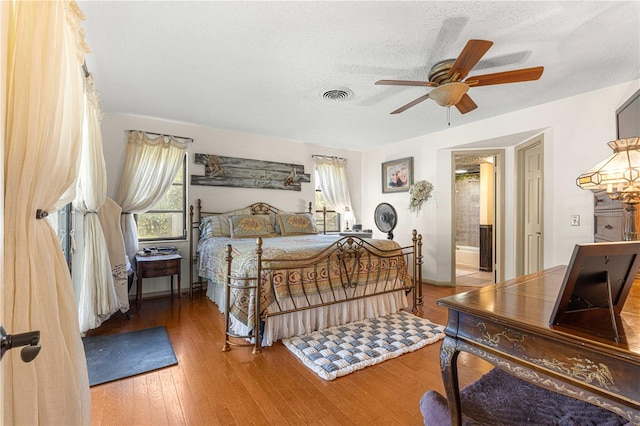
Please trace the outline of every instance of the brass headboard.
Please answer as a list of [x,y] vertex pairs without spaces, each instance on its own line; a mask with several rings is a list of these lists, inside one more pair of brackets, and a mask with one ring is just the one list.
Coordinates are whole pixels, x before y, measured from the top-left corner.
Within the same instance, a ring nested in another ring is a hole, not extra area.
[[[201,278],[197,275],[197,281],[194,282],[194,275],[193,270],[197,265],[198,259],[196,246],[199,239],[200,224],[203,218],[207,216],[225,214],[240,210],[250,209],[252,215],[264,215],[272,213],[283,213],[284,211],[264,202],[258,202],[241,209],[236,209],[226,212],[215,212],[202,210],[202,203],[201,199],[197,199],[196,209],[193,205],[190,205],[189,215],[190,224],[189,257],[191,262],[189,271],[190,281],[190,295],[193,295],[194,289],[199,291],[203,290],[203,284]],[[323,233],[326,233],[326,208],[323,211]],[[307,212],[313,215],[312,202],[309,202]]]

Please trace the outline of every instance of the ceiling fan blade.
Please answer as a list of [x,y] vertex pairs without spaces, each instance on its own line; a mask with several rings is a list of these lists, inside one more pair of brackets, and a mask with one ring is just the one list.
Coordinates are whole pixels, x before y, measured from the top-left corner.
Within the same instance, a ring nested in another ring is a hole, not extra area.
[[539,79],[545,69],[541,65],[540,67],[536,67],[516,70],[483,75],[470,77],[465,81],[473,87],[510,83],[517,82],[531,81]]
[[468,94],[465,94],[461,99],[455,106],[459,111],[462,115],[469,112],[477,108],[477,106],[473,100],[472,100]]
[[478,62],[473,69],[477,71],[483,69],[491,68],[509,65],[515,65],[523,63],[532,55],[532,51],[528,50],[529,51],[520,51],[508,54],[501,55],[489,58],[485,58]]
[[468,41],[466,45],[456,60],[453,66],[449,70],[447,74],[447,78],[451,78],[454,74],[459,73],[458,81],[465,78],[471,70],[480,60],[493,44],[493,42],[484,40],[475,40],[473,39]]
[[428,81],[419,81],[397,80],[380,80],[375,83],[377,85],[384,85],[407,86],[414,86],[431,87],[436,86],[436,84]]
[[407,104],[390,113],[391,114],[397,114],[402,112],[426,100],[429,98],[429,94],[425,94],[427,95],[422,96]]
[[440,29],[429,51],[428,57],[424,64],[424,68],[429,69],[432,65],[443,57],[443,51],[455,43],[459,37],[470,18],[461,16],[459,17],[451,17],[444,20]]

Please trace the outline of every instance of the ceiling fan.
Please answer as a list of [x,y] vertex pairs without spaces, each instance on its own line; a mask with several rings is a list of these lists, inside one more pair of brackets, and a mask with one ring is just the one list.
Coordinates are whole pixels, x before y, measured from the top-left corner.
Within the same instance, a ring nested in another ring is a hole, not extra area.
[[395,110],[390,114],[398,114],[430,98],[436,101],[439,105],[447,107],[455,106],[464,115],[478,107],[467,93],[470,87],[475,87],[538,80],[544,71],[543,66],[474,76],[466,78],[469,73],[494,43],[489,40],[469,40],[457,59],[449,59],[436,63],[431,69],[428,77],[429,81],[390,80],[379,80],[374,84],[379,85],[412,86],[433,87],[432,91]]

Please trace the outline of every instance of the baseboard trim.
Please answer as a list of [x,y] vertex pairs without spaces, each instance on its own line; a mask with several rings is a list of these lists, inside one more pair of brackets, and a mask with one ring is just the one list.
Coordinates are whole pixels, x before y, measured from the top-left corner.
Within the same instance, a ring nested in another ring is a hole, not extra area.
[[[144,293],[141,296],[141,300],[156,299],[156,298],[169,297],[171,296],[171,291],[169,290],[165,290],[161,291]],[[130,303],[135,302],[136,298],[136,294],[129,294],[129,299]],[[177,290],[174,290],[173,297],[179,296]]]
[[428,279],[424,279],[423,278],[422,283],[439,287],[455,287],[455,285],[450,281],[437,281]]

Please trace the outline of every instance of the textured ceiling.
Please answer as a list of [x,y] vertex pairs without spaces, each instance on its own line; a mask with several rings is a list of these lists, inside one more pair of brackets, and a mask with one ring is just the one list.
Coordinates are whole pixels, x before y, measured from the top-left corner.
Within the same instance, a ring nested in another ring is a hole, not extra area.
[[[375,86],[378,79],[405,79],[426,80],[430,67],[440,60],[457,57],[469,39],[488,39],[495,43],[470,75],[490,73],[543,65],[546,70],[539,81],[472,88],[469,93],[479,108],[464,115],[451,109],[451,126],[457,126],[588,91],[640,78],[640,2],[603,1],[427,2],[331,1],[276,2],[138,1],[130,2],[78,1],[85,16],[86,38],[94,54],[87,56],[87,65],[95,77],[104,112],[130,113],[355,150],[361,150],[446,129],[447,111],[430,99],[398,115],[388,113],[426,93],[430,88]],[[341,101],[323,99],[322,92],[334,88],[348,88],[354,95]]]

